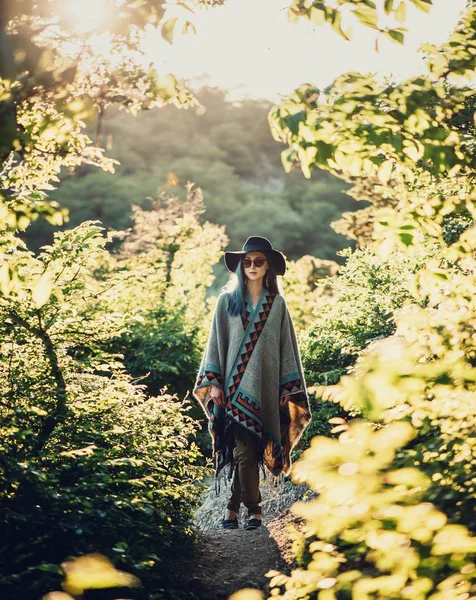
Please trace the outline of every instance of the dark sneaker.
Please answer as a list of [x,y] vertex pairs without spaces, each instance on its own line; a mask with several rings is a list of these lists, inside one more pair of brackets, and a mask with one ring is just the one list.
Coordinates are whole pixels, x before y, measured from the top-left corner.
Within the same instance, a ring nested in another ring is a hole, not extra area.
[[262,522],[260,519],[255,518],[251,518],[247,520],[246,519],[244,526],[244,530],[249,530],[256,529],[261,526]]
[[238,523],[238,519],[236,518],[234,519],[223,519],[222,522],[222,528],[227,529],[237,529],[239,525]]

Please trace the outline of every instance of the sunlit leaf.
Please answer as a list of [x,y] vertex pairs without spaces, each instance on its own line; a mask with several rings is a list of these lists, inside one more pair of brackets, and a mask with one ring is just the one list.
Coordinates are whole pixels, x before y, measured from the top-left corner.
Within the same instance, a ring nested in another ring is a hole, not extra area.
[[66,562],[62,566],[66,576],[63,584],[63,589],[74,596],[78,596],[83,594],[85,590],[115,587],[134,587],[139,585],[139,581],[135,576],[115,569],[114,565],[104,556],[97,554],[89,554],[77,558],[70,562]]
[[43,596],[41,600],[74,600],[72,596],[63,592],[57,591],[53,591]]
[[310,10],[310,20],[315,24],[319,26],[320,26],[324,25],[325,21],[325,12],[324,8],[319,7],[315,7],[313,6]]
[[178,176],[174,173],[172,172],[168,172],[166,176],[166,181],[168,186],[174,187],[178,185],[179,184],[179,180]]
[[409,157],[412,160],[416,162],[423,157],[425,149],[423,145],[418,140],[414,138],[411,142],[407,140],[404,142],[403,153]]
[[168,75],[158,76],[156,81],[157,89],[161,97],[167,100],[176,96],[177,90],[177,82],[175,78],[172,74],[166,74]]
[[51,273],[47,271],[41,276],[36,284],[32,290],[32,298],[34,302],[37,309],[40,309],[49,300],[54,284],[52,278]]
[[377,13],[375,9],[367,7],[363,7],[354,10],[353,13],[358,19],[362,24],[372,28],[378,30],[378,22]]
[[428,13],[431,9],[432,5],[432,0],[410,0],[418,9]]
[[429,484],[429,479],[420,470],[413,468],[405,468],[389,472],[385,480],[394,485],[405,485],[411,487],[417,487],[426,488]]
[[393,168],[393,161],[387,160],[382,164],[378,170],[377,175],[377,176],[382,183],[386,184],[389,180],[391,176]]
[[399,5],[395,11],[395,17],[398,22],[402,23],[405,21],[406,17],[406,5],[404,1],[405,0],[401,0],[400,4]]
[[296,24],[299,22],[299,18],[295,11],[291,8],[288,8],[287,13],[288,20],[290,24]]
[[294,161],[295,153],[294,149],[286,149],[281,152],[281,160],[284,168],[287,173],[289,173],[292,169],[295,163]]
[[196,35],[197,33],[195,25],[191,22],[190,21],[186,21],[183,26],[182,30],[182,34],[184,35],[188,35],[190,32]]
[[169,18],[162,26],[161,29],[161,34],[164,40],[170,44],[173,44],[173,39],[174,31],[178,18]]
[[179,0],[176,4],[181,7],[189,11],[193,14],[194,14],[194,10],[184,2],[180,1]]
[[232,594],[229,598],[229,600],[264,600],[264,594],[260,591],[254,588],[244,588]]

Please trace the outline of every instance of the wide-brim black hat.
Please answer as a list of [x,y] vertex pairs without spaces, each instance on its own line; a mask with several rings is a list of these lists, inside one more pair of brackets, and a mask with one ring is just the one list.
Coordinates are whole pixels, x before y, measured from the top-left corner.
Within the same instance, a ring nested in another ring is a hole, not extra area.
[[266,251],[270,255],[277,275],[284,275],[286,268],[286,264],[284,256],[280,251],[273,249],[271,242],[267,238],[256,236],[252,236],[248,238],[243,246],[242,251],[231,251],[225,252],[224,260],[227,268],[230,272],[235,272],[242,258],[246,253],[256,251]]

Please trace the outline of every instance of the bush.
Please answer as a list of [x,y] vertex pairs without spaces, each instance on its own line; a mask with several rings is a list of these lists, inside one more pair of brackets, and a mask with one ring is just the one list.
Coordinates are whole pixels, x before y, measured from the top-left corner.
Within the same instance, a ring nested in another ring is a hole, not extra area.
[[192,541],[191,516],[201,493],[199,482],[210,471],[197,465],[200,454],[194,439],[198,427],[190,415],[190,404],[169,393],[148,398],[144,386],[135,384],[125,369],[119,354],[108,349],[111,340],[127,332],[132,315],[125,309],[111,311],[108,294],[125,299],[135,273],[128,280],[119,269],[102,278],[100,274],[112,259],[105,249],[107,241],[96,224],[84,223],[80,227],[56,235],[55,242],[36,258],[12,239],[9,253],[20,277],[28,276],[28,286],[22,294],[2,298],[0,306],[0,378],[5,400],[0,406],[2,450],[0,457],[0,508],[3,518],[0,528],[1,598],[19,597],[36,599],[57,581],[58,564],[71,555],[100,551],[136,574],[151,589],[165,588],[175,550]]
[[130,323],[128,330],[122,333],[120,337],[115,339],[110,347],[123,355],[127,371],[135,378],[143,379],[150,394],[158,394],[165,385],[181,397],[193,387],[201,356],[198,342],[201,334],[201,323],[190,323],[185,314],[186,306],[178,304],[173,312],[170,307],[158,305],[156,309],[141,313],[141,319]]
[[312,393],[310,396],[310,405],[312,413],[312,417],[311,421],[306,428],[301,438],[293,451],[292,460],[293,463],[301,457],[303,452],[309,445],[312,439],[316,436],[334,437],[333,431],[334,427],[330,420],[339,420],[348,415],[337,403],[323,401],[319,399]]
[[23,430],[6,440],[10,451],[2,456],[2,479],[8,477],[9,483],[1,490],[0,503],[5,519],[1,525],[2,598],[15,598],[20,587],[24,599],[38,599],[41,594],[57,585],[58,565],[68,557],[94,551],[108,555],[119,565],[136,574],[152,589],[163,588],[177,552],[182,552],[184,543],[189,545],[193,538],[190,526],[192,511],[197,505],[201,489],[197,484],[205,473],[195,465],[199,454],[197,446],[188,440],[197,430],[194,421],[187,415],[188,406],[171,396],[148,398],[126,380],[111,381],[106,378],[84,377],[75,380],[77,399],[69,398],[69,418],[57,428],[40,455],[15,456]]
[[394,311],[413,299],[411,288],[416,273],[437,250],[435,245],[420,249],[415,255],[409,256],[402,252],[397,252],[387,259],[383,259],[369,248],[363,248],[352,253],[342,252],[348,259],[336,278],[323,280],[320,285],[327,286],[329,291],[317,299],[314,308],[314,319],[307,332],[300,337],[303,366],[306,372],[306,379],[310,385],[333,385],[353,365],[363,349],[374,340],[390,336],[395,330]]
[[[339,292],[327,313],[320,317],[313,334],[318,344],[317,364],[333,367],[342,374],[337,385],[318,388],[314,391],[325,400],[333,399],[342,413],[359,414],[362,420],[342,420],[336,429],[341,431],[338,441],[317,435],[293,469],[294,483],[306,483],[318,498],[294,506],[294,511],[304,518],[303,537],[299,541],[301,564],[289,577],[272,572],[273,597],[288,600],[315,598],[321,600],[400,598],[443,600],[472,597],[474,593],[476,539],[470,534],[476,527],[474,511],[476,451],[476,409],[474,389],[475,323],[474,291],[476,283],[470,260],[448,262],[444,247],[435,247],[419,268],[413,269],[415,254],[429,252],[422,246],[397,269],[397,285],[406,280],[408,290],[390,286],[388,300],[380,298],[377,289],[372,302],[370,289],[362,284],[364,302],[360,315],[369,307],[385,306],[391,313],[394,333],[382,339],[367,339],[371,326],[360,331],[348,290],[352,287],[345,278],[336,286]],[[351,363],[352,353],[358,360],[343,374],[345,363],[336,358],[344,332],[353,334],[345,360]],[[326,352],[325,344],[328,339],[337,340],[332,352]],[[354,278],[357,286],[364,269],[361,264]],[[328,332],[324,340],[316,338],[319,330]],[[319,428],[321,415],[314,413]]]
[[276,572],[270,573],[274,599],[289,600],[316,598],[320,600],[356,598],[402,598],[442,600],[470,596],[474,574],[472,559],[476,550],[476,542],[464,526],[449,524],[446,515],[423,498],[431,482],[422,471],[415,467],[398,468],[395,464],[400,449],[414,437],[416,432],[408,422],[395,423],[377,431],[368,423],[355,422],[338,440],[316,437],[300,462],[295,465],[295,481],[308,483],[319,495],[316,499],[295,505],[295,511],[305,519],[304,534],[309,541],[310,560],[305,569],[295,569],[289,577]]

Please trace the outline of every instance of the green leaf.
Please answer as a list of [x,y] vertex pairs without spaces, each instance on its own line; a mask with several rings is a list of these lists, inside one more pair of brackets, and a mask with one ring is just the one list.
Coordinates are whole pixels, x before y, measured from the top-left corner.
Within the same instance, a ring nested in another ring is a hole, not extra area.
[[168,20],[167,20],[162,27],[161,32],[161,34],[164,40],[170,44],[172,44],[173,40],[174,29],[177,22],[178,18],[172,18]]
[[404,42],[404,36],[402,32],[398,30],[388,30],[383,32],[390,40],[396,43],[403,44]]
[[389,15],[391,12],[393,8],[393,6],[394,0],[385,0],[384,5],[384,10],[387,15]]
[[409,246],[413,244],[413,237],[415,237],[411,234],[407,233],[404,232],[399,234],[400,239],[404,245]]
[[332,29],[342,37],[348,41],[350,40],[348,33],[343,31],[341,25],[341,21],[342,21],[340,12],[336,11],[332,22]]
[[44,563],[39,565],[31,567],[28,568],[29,571],[34,571],[36,570],[48,573],[61,574],[61,570],[60,566],[55,564],[49,563]]
[[306,111],[300,111],[287,117],[286,122],[291,132],[295,135],[297,135],[299,130],[299,124],[306,120]]

